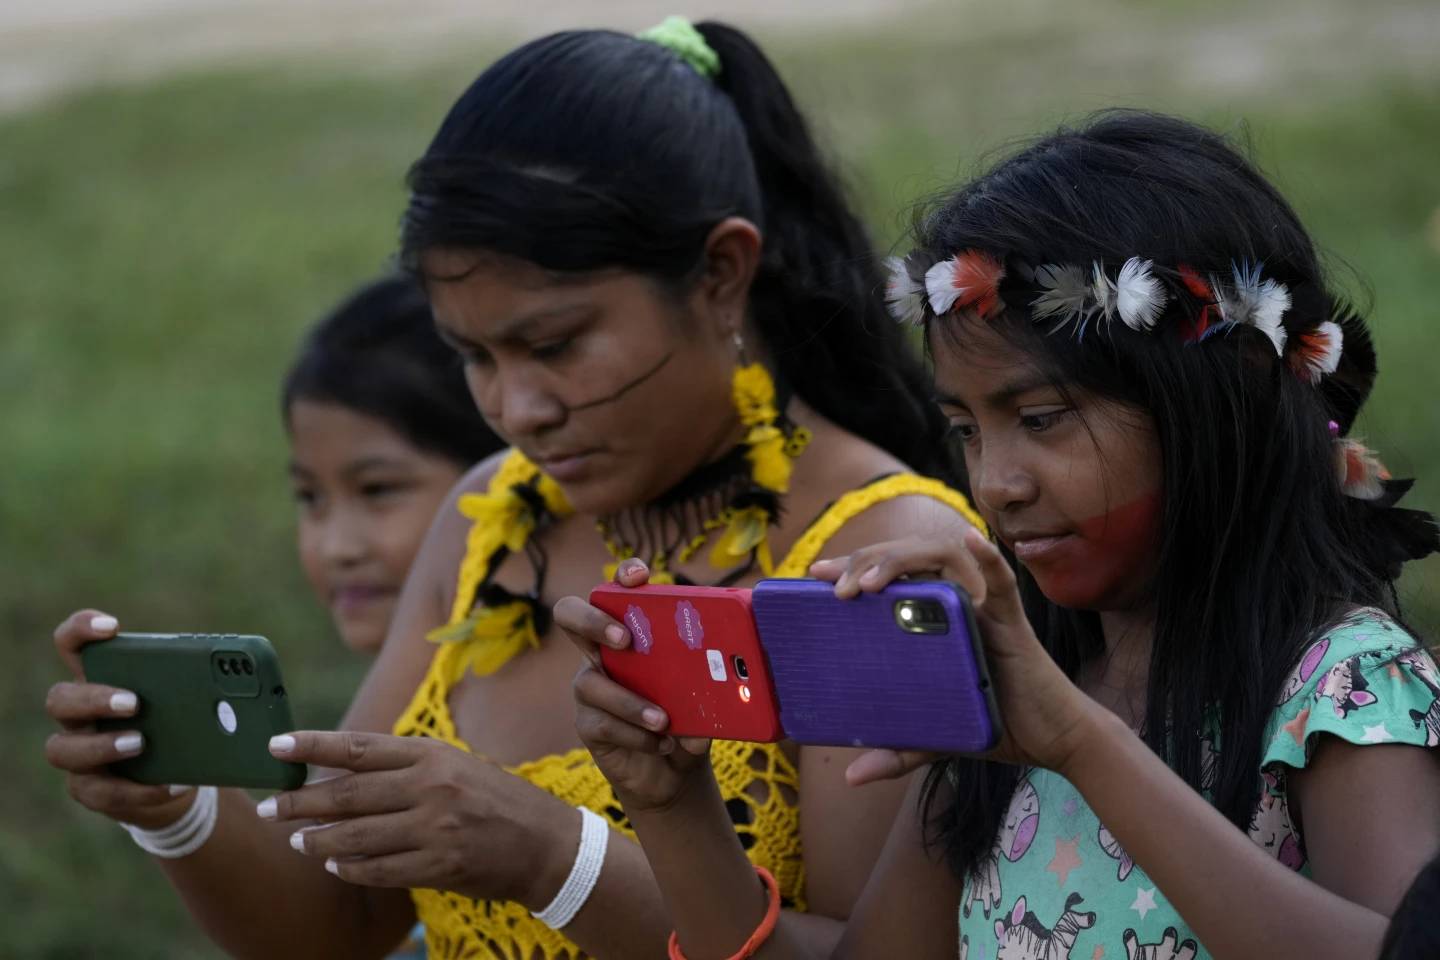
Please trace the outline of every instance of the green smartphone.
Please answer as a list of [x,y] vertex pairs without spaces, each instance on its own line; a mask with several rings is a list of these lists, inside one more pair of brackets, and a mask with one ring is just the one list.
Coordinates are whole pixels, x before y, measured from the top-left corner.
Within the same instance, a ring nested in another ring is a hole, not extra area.
[[119,633],[112,639],[88,644],[80,650],[86,681],[135,691],[140,702],[135,717],[109,718],[96,723],[100,730],[137,730],[145,737],[142,754],[109,765],[112,773],[140,783],[229,786],[282,790],[297,789],[306,779],[306,765],[278,760],[267,751],[270,737],[295,729],[275,650],[264,637],[243,635]]

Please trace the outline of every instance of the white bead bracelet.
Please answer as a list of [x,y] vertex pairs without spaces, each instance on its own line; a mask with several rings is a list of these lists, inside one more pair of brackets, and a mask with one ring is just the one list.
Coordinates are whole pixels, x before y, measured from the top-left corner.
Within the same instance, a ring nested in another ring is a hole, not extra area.
[[559,930],[569,924],[588,899],[597,884],[606,855],[610,831],[607,821],[595,812],[583,807],[579,809],[582,821],[579,845],[575,861],[567,878],[559,891],[549,905],[531,915],[553,929]]

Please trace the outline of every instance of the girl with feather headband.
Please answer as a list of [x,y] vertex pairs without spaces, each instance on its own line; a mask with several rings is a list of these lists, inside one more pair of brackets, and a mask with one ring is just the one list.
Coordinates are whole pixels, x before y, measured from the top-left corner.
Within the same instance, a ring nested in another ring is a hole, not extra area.
[[[907,806],[833,956],[949,958],[1373,958],[1405,888],[1440,847],[1439,676],[1432,656],[1403,623],[1393,584],[1403,563],[1440,548],[1434,518],[1396,505],[1411,483],[1392,478],[1350,431],[1377,375],[1376,356],[1363,317],[1328,289],[1312,241],[1280,194],[1222,137],[1184,121],[1147,113],[1113,112],[1044,138],[921,213],[915,252],[894,262],[888,297],[897,319],[923,325],[941,407],[965,456],[969,490],[991,533],[890,541],[811,568],[847,598],[908,575],[938,574],[964,584],[974,599],[1007,732],[986,757],[934,757],[906,751],[871,751],[848,769],[854,784],[916,773]],[[811,957],[788,920],[766,922],[754,875],[727,836],[703,749],[642,720],[647,705],[591,670],[577,679],[578,727],[630,814],[677,924],[672,957]],[[560,619],[581,644],[625,645],[624,632],[570,615],[562,600]],[[643,568],[625,568],[622,582],[643,581]]]

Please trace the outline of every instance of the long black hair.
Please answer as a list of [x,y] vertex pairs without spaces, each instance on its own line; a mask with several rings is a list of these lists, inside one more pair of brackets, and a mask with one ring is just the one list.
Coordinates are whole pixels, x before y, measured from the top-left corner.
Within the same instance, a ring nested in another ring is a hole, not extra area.
[[522,45],[485,70],[453,106],[431,144],[410,172],[411,199],[402,224],[401,262],[418,273],[422,252],[434,248],[490,251],[563,273],[622,267],[679,288],[699,274],[706,237],[729,215],[748,218],[763,231],[762,259],[750,293],[752,318],[785,384],[830,421],[888,450],[918,470],[943,473],[942,423],[931,403],[923,369],[883,309],[879,271],[867,237],[775,68],[746,34],[720,23],[702,22],[696,28],[720,59],[719,74],[707,79],[666,47],[611,31],[564,31]]
[[282,416],[288,426],[294,402],[303,399],[338,405],[379,419],[420,449],[449,458],[463,469],[501,448],[502,442],[486,424],[468,390],[459,356],[438,337],[424,292],[413,278],[403,275],[384,276],[358,289],[309,331],[281,387]]
[[[1049,332],[1050,324],[1033,322],[1030,296],[1010,296],[991,320],[932,318],[927,335],[963,338],[970,323],[986,322],[1026,353],[1056,382],[1144,410],[1153,418],[1162,460],[1162,540],[1154,578],[1156,620],[1143,737],[1194,789],[1207,789],[1217,807],[1243,829],[1256,802],[1263,731],[1284,680],[1313,636],[1358,604],[1400,615],[1393,585],[1401,563],[1437,549],[1437,531],[1430,515],[1394,507],[1409,483],[1390,482],[1380,500],[1364,501],[1342,494],[1332,430],[1348,431],[1371,387],[1377,363],[1362,317],[1329,290],[1313,244],[1289,205],[1246,158],[1220,135],[1176,118],[1119,110],[1045,137],[919,214],[917,232],[923,260],[935,261],[972,248],[1013,263],[1117,266],[1136,256],[1176,275],[1181,264],[1201,276],[1229,277],[1235,264],[1263,264],[1263,275],[1286,285],[1294,300],[1283,320],[1294,336],[1333,320],[1344,332],[1345,351],[1335,372],[1316,385],[1296,375],[1266,336],[1247,325],[1189,344],[1176,332],[1204,306],[1176,298],[1150,333],[1098,321],[1083,337]],[[995,764],[956,759],[933,769],[926,798],[928,821],[958,875],[967,877],[988,854],[1021,771]],[[1022,567],[1018,570],[1028,613],[1042,642],[1070,677],[1105,648],[1097,613],[1065,609],[1047,601]],[[1202,733],[1218,739],[1213,778],[1202,783]]]

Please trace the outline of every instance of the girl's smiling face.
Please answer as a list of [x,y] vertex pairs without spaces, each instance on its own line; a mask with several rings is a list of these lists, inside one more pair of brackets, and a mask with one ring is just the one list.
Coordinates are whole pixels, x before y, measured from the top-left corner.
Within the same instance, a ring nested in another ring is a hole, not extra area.
[[1132,610],[1148,604],[1160,545],[1161,459],[1152,419],[1146,412],[1069,385],[1062,390],[1023,352],[982,322],[962,319],[930,333],[938,401],[961,442],[975,504],[997,537],[1016,554],[1048,599],[1063,607],[1091,610]]
[[291,451],[290,475],[298,508],[298,549],[304,572],[319,601],[329,610],[341,638],[351,649],[365,653],[378,652],[385,638],[404,581],[433,518],[462,473],[461,465],[443,456],[421,450],[382,420],[337,404],[297,398],[289,408],[287,422]]

